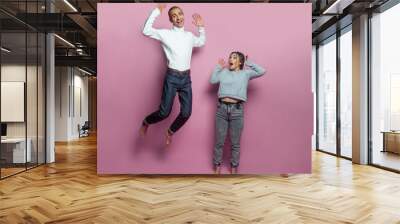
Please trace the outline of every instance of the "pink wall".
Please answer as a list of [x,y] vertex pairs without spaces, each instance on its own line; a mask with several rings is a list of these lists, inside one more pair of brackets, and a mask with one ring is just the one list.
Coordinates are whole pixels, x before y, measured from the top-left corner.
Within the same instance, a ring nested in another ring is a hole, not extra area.
[[[142,32],[143,24],[156,4],[103,4],[98,6],[98,174],[135,174],[148,173],[177,174],[212,173],[212,153],[214,141],[214,119],[216,107],[217,86],[209,84],[211,72],[220,57],[227,59],[229,53],[235,49],[248,54],[250,59],[266,68],[268,74],[250,82],[248,93],[248,101],[245,105],[245,123],[242,139],[240,173],[264,174],[269,173],[311,173],[311,140],[313,124],[313,99],[311,89],[311,4],[177,4],[185,10],[185,29],[197,33],[192,21],[191,14],[200,13],[205,20],[207,37],[206,46],[195,51],[192,58],[193,113],[186,125],[174,136],[172,145],[168,149],[164,149],[164,133],[179,112],[179,104],[176,99],[170,118],[150,127],[147,138],[143,140],[138,137],[138,129],[144,117],[158,108],[161,96],[162,83],[166,66],[164,56],[159,42],[144,36]],[[165,11],[154,24],[158,28],[171,28]],[[230,152],[227,146],[224,156],[226,157],[223,172],[228,172]]]

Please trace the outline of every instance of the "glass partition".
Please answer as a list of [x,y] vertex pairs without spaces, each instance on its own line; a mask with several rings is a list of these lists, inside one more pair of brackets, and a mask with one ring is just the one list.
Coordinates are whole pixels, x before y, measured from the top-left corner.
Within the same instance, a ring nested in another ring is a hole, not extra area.
[[27,57],[26,46],[26,32],[3,33],[1,35],[1,82],[0,91],[1,89],[1,104],[0,108],[1,116],[2,135],[0,148],[1,152],[1,172],[2,178],[26,170],[26,162],[31,162],[31,151],[27,151],[26,130],[27,126],[26,119],[26,108],[25,104],[26,96],[26,78],[27,70],[26,61]]
[[[1,94],[0,101],[1,142],[0,147],[0,177],[1,179],[39,165],[45,163],[45,61],[46,57],[45,46],[46,42],[45,35],[35,28],[23,22],[17,18],[23,17],[27,13],[41,13],[45,12],[44,5],[45,1],[0,1],[0,7],[6,11],[0,11],[0,43],[1,47],[0,66],[0,83],[1,81],[0,90]],[[13,13],[6,13],[7,10],[13,10]]]

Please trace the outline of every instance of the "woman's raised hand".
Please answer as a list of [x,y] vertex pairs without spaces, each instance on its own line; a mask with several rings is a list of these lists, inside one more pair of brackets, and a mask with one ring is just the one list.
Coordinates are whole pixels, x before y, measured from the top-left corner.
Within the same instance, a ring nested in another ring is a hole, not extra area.
[[225,60],[221,58],[220,58],[218,62],[218,63],[223,69],[225,66]]

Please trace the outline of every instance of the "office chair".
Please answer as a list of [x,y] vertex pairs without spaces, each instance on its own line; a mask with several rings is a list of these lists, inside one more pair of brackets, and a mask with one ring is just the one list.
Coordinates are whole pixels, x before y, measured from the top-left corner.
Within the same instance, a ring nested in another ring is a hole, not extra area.
[[79,124],[78,125],[79,134],[79,138],[82,137],[86,137],[90,134],[88,133],[90,128],[89,121],[85,121],[84,125],[81,128]]

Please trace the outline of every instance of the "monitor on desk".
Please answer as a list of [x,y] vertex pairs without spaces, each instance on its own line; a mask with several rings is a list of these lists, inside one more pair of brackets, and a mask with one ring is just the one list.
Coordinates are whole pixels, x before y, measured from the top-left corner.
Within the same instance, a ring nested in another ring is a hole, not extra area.
[[7,136],[7,124],[5,123],[1,123],[1,137],[3,138]]

